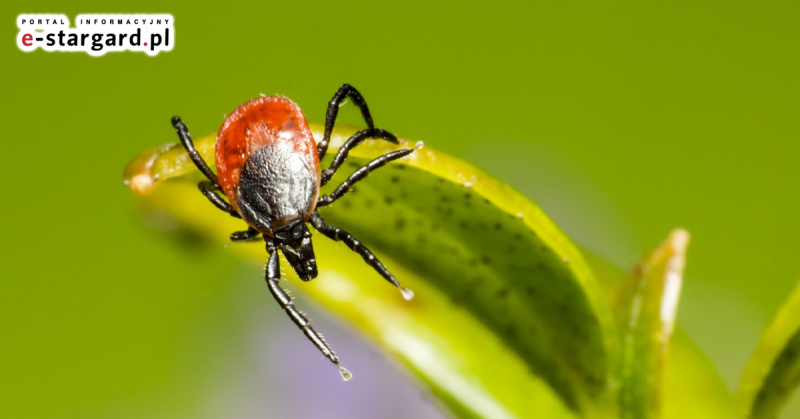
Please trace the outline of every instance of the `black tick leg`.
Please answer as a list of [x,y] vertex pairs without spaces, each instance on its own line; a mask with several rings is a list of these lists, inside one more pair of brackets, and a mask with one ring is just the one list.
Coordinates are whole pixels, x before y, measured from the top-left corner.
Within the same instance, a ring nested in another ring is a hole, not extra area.
[[178,116],[174,116],[172,119],[172,125],[176,130],[181,142],[192,160],[197,167],[214,185],[219,186],[219,182],[217,176],[211,170],[194,147],[191,137],[186,126]]
[[258,237],[261,233],[249,226],[247,231],[239,231],[235,232],[230,235],[230,240],[233,242],[246,242],[251,241]]
[[279,285],[280,276],[279,258],[275,244],[267,240],[267,249],[269,256],[266,267],[266,280],[269,289],[273,296],[280,306],[297,326],[302,330],[307,337],[322,353],[327,358],[339,367],[342,377],[346,381],[352,377],[351,373],[342,366],[338,358],[322,336],[313,329],[308,319],[296,309],[291,298],[288,295]]
[[220,188],[209,181],[203,181],[198,184],[198,188],[209,201],[221,210],[236,218],[241,218],[241,217],[230,204],[215,192]]
[[329,225],[321,217],[315,209],[309,221],[318,231],[327,237],[335,241],[342,241],[352,250],[361,255],[365,262],[379,273],[385,279],[400,290],[403,296],[407,300],[412,299],[414,295],[412,291],[401,286],[399,282],[367,247],[349,233],[338,227]]
[[405,149],[391,152],[377,158],[359,169],[350,176],[344,181],[329,195],[324,195],[319,198],[317,202],[317,207],[327,206],[338,199],[349,191],[351,186],[369,175],[369,173],[385,165],[389,162],[403,157],[415,151],[415,149]]
[[337,153],[328,169],[323,170],[321,173],[321,184],[323,185],[327,184],[330,179],[346,159],[350,150],[360,144],[365,140],[369,138],[378,138],[386,140],[393,143],[398,144],[398,141],[395,135],[384,130],[380,129],[368,129],[357,132],[344,143]]
[[364,99],[358,91],[352,86],[348,84],[344,84],[334,95],[332,99],[330,100],[326,114],[325,129],[323,138],[318,145],[318,151],[320,160],[325,156],[336,119],[338,113],[339,107],[345,99],[350,98],[353,102],[361,111],[363,117],[369,129],[372,130],[375,128],[369,109]]

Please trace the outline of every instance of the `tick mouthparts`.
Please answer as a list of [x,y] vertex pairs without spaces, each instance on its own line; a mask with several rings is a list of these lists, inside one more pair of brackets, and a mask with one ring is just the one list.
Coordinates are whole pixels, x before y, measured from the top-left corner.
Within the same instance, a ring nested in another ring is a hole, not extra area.
[[414,292],[411,290],[400,286],[400,290],[404,299],[408,301],[412,300],[414,297]]

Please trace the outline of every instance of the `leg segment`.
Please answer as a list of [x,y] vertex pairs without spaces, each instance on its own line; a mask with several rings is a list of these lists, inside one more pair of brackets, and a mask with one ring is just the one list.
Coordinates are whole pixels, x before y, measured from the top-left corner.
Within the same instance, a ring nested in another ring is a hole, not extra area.
[[324,195],[319,198],[316,207],[320,207],[328,205],[335,201],[348,192],[350,187],[354,184],[363,179],[371,172],[385,165],[389,162],[403,157],[415,151],[415,149],[406,149],[392,152],[377,158],[359,169],[350,176],[344,181],[329,195]]
[[220,188],[209,181],[203,181],[198,184],[199,189],[208,200],[218,208],[236,218],[241,218],[241,217],[230,204],[221,197],[216,192],[214,192]]
[[271,241],[267,241],[267,248],[269,258],[266,267],[266,281],[269,289],[273,296],[280,306],[292,320],[304,333],[307,337],[322,353],[325,357],[338,366],[345,381],[351,379],[351,373],[342,367],[338,358],[322,336],[313,329],[308,319],[296,309],[291,299],[285,291],[279,286],[280,274],[279,259],[276,247]]
[[259,236],[260,234],[259,232],[251,227],[248,227],[248,230],[244,231],[239,231],[235,232],[230,235],[230,240],[233,242],[246,242],[251,241]]
[[209,167],[199,154],[194,147],[191,137],[186,126],[178,116],[172,117],[172,125],[176,130],[181,142],[192,160],[197,167],[214,185],[219,186],[219,182],[217,176],[213,173]]
[[359,92],[355,88],[348,84],[344,84],[334,95],[329,103],[326,115],[325,129],[323,139],[318,145],[318,150],[320,161],[326,153],[332,130],[338,114],[339,107],[345,99],[350,98],[356,106],[358,106],[369,129],[374,129],[374,123],[367,105],[365,101]]
[[374,269],[389,282],[400,290],[403,296],[407,300],[412,299],[414,295],[412,291],[401,286],[397,280],[385,267],[369,249],[349,233],[338,227],[329,225],[321,217],[315,209],[309,221],[320,233],[335,241],[342,241],[352,250],[360,254],[367,264]]
[[350,150],[369,138],[378,138],[386,140],[396,144],[398,143],[396,136],[382,129],[367,129],[356,133],[344,143],[337,153],[328,169],[323,170],[321,174],[321,181],[322,185],[325,185],[344,162],[347,157]]

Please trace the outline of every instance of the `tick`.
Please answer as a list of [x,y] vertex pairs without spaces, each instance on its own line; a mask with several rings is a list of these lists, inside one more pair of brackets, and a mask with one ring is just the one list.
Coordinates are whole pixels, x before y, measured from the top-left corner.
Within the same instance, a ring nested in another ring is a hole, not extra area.
[[[208,180],[200,182],[198,186],[203,195],[219,209],[247,223],[247,230],[232,233],[229,238],[234,242],[252,241],[260,236],[265,240],[268,257],[265,271],[268,288],[280,306],[318,349],[339,368],[343,379],[348,380],[353,376],[344,368],[328,343],[315,331],[306,317],[296,309],[291,299],[279,284],[280,274],[278,251],[282,252],[289,264],[303,281],[309,281],[319,275],[308,224],[332,240],[343,242],[359,255],[385,279],[400,290],[406,299],[413,298],[413,292],[401,286],[399,282],[364,244],[343,229],[327,224],[319,214],[317,208],[329,205],[347,193],[352,185],[363,179],[372,171],[413,152],[414,148],[390,152],[373,160],[353,173],[329,195],[320,196],[320,187],[328,183],[347,157],[350,150],[369,138],[381,139],[398,144],[397,136],[375,127],[368,107],[361,94],[352,86],[344,84],[328,103],[323,139],[316,143],[305,117],[298,105],[286,98],[277,96],[258,97],[240,106],[225,119],[218,133],[215,149],[216,175],[209,167],[196,150],[186,126],[178,116],[172,117],[172,124],[191,159]],[[343,144],[326,170],[320,170],[320,161],[325,156],[340,105],[348,98],[359,108],[368,128],[357,132]]]

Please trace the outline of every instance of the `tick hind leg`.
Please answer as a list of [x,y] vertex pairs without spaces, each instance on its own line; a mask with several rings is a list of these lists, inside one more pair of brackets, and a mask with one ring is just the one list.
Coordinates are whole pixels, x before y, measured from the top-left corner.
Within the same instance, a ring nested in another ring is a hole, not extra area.
[[341,365],[339,360],[332,349],[320,334],[315,331],[306,317],[296,309],[291,298],[288,295],[279,285],[280,275],[279,259],[276,247],[271,241],[267,241],[267,248],[269,258],[266,267],[266,280],[269,289],[273,296],[280,306],[297,326],[303,331],[306,336],[322,353],[327,358],[332,362],[339,367],[342,376],[345,381],[349,380],[352,376],[350,372]]
[[220,186],[217,176],[209,167],[194,147],[193,142],[186,126],[178,116],[174,116],[172,119],[172,124],[176,131],[179,137],[181,142],[192,160],[197,167],[212,183],[218,187]]
[[335,241],[342,241],[352,250],[361,255],[365,262],[378,272],[384,278],[390,283],[399,289],[406,300],[412,299],[414,295],[412,291],[401,286],[397,279],[388,270],[372,252],[357,239],[349,233],[338,227],[327,224],[315,209],[309,221],[318,231],[327,237]]
[[[360,110],[369,130],[375,130],[374,123],[368,107],[362,95],[352,86],[348,84],[344,84],[334,95],[332,99],[330,100],[326,114],[325,128],[323,138],[318,145],[318,151],[320,160],[325,156],[340,105],[349,97]],[[396,142],[396,138],[393,140]]]
[[207,199],[219,209],[236,218],[242,218],[231,205],[216,192],[221,190],[220,188],[209,181],[203,181],[198,184],[199,189]]

